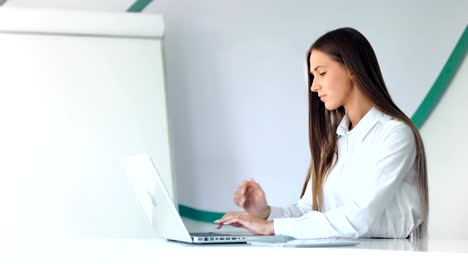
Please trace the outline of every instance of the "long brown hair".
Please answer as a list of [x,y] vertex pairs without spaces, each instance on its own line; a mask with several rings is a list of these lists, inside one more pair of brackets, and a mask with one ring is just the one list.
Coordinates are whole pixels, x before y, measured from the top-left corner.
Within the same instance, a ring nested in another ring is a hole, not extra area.
[[426,234],[428,213],[429,209],[426,159],[424,147],[421,136],[409,117],[400,110],[393,101],[387,89],[374,51],[368,40],[358,31],[352,28],[339,28],[325,34],[315,41],[307,53],[308,87],[309,113],[309,138],[311,161],[305,182],[302,190],[301,198],[304,194],[308,183],[312,178],[312,210],[321,211],[322,207],[324,181],[330,171],[336,163],[338,155],[336,129],[345,114],[345,110],[342,106],[334,110],[327,110],[316,93],[310,90],[314,77],[310,72],[310,57],[312,50],[318,50],[325,53],[337,62],[343,65],[353,74],[355,84],[376,106],[381,112],[405,123],[412,129],[415,139],[417,152],[416,156],[418,189],[421,200],[421,205],[423,216],[423,223],[412,234],[421,237]]

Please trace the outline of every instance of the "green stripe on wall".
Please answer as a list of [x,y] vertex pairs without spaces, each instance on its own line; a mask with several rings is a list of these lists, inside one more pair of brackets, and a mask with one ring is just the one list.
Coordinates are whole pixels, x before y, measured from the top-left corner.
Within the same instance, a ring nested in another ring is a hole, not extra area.
[[412,117],[412,120],[417,128],[421,128],[421,127],[435,107],[441,98],[459,67],[463,61],[468,49],[468,26],[465,26],[465,29],[462,35],[448,59],[442,70],[428,93]]
[[[411,118],[417,128],[420,128],[427,119],[436,106],[464,59],[468,49],[468,25],[467,25],[462,35],[434,83],[428,93]],[[179,214],[184,217],[198,221],[207,222],[211,222],[222,217],[225,213],[207,211],[196,209],[185,205],[179,204]],[[152,0],[138,0],[126,11],[131,12],[141,12]]]
[[140,12],[144,10],[148,4],[152,2],[152,0],[137,0],[135,3],[130,6],[127,10],[127,12]]
[[184,217],[199,221],[212,223],[213,221],[221,218],[224,214],[224,213],[205,211],[196,209],[183,205],[179,204],[179,214]]

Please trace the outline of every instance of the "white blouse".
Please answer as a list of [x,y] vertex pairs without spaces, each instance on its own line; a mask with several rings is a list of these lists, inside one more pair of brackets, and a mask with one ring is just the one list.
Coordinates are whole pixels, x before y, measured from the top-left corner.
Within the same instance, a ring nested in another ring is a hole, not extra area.
[[409,126],[381,112],[373,107],[350,132],[348,131],[349,119],[346,114],[337,128],[338,161],[324,182],[322,212],[312,211],[312,183],[309,181],[305,194],[295,205],[286,208],[272,207],[269,219],[274,221],[275,235],[286,235],[298,238],[317,238],[340,237],[350,238],[371,237],[406,238],[422,221],[422,211],[420,207],[420,198],[417,191],[416,172],[416,147],[413,132]]

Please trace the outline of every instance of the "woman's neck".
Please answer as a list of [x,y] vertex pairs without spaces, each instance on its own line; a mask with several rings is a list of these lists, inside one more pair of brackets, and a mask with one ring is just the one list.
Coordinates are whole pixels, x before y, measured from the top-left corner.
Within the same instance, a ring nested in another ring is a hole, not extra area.
[[350,100],[344,107],[350,121],[349,131],[350,130],[352,130],[360,121],[371,109],[371,108],[375,106],[370,100],[365,97],[366,96],[361,95],[356,98],[356,100]]

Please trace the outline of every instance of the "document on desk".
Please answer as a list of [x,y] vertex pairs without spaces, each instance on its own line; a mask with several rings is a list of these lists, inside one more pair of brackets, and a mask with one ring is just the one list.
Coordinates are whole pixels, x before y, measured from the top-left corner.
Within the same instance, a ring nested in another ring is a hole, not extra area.
[[356,240],[342,239],[295,239],[285,242],[279,242],[271,241],[273,242],[263,241],[248,241],[247,243],[252,246],[271,247],[335,247],[354,246],[360,243]]

